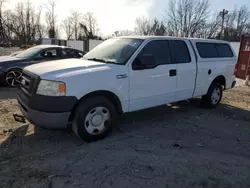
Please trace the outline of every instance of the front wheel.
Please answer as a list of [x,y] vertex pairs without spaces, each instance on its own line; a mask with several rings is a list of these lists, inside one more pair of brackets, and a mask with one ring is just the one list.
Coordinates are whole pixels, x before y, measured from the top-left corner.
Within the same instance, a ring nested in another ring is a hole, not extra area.
[[111,132],[112,128],[113,119],[114,119],[116,113],[114,105],[106,98],[104,97],[90,97],[92,98],[88,98],[79,104],[75,111],[73,120],[72,125],[72,129],[75,134],[83,140],[89,142],[93,142],[101,139],[105,137]]
[[201,104],[206,107],[212,108],[216,108],[220,103],[222,98],[223,90],[222,86],[218,83],[213,83],[210,87],[207,94],[204,96],[202,98]]

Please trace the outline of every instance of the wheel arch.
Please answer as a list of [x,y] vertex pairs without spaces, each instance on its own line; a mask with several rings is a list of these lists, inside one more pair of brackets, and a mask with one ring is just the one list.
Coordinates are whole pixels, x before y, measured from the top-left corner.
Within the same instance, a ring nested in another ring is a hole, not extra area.
[[6,69],[5,72],[6,73],[12,70],[19,70],[23,71],[23,68],[19,67],[10,67]]
[[100,97],[104,97],[108,99],[115,107],[118,114],[122,114],[123,113],[122,106],[121,102],[118,96],[112,92],[107,90],[97,90],[99,91],[94,91],[87,94],[80,98],[73,108],[71,114],[69,118],[69,122],[71,122],[73,119],[75,111],[79,104],[85,100],[86,100],[91,97],[95,97],[99,96]]
[[218,83],[223,86],[223,89],[227,88],[226,87],[226,80],[225,76],[221,75],[220,75],[216,77],[212,82],[209,87],[207,91],[208,92],[210,88],[214,83]]

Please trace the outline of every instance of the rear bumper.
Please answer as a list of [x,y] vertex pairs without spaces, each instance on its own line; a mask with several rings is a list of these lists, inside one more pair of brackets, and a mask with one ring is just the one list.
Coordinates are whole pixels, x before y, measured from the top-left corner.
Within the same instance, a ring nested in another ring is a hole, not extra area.
[[62,129],[67,128],[68,120],[70,116],[71,112],[60,112],[62,113],[48,112],[50,113],[31,109],[24,104],[23,105],[22,101],[18,100],[19,106],[20,109],[23,115],[29,121],[36,126],[37,126],[50,129]]

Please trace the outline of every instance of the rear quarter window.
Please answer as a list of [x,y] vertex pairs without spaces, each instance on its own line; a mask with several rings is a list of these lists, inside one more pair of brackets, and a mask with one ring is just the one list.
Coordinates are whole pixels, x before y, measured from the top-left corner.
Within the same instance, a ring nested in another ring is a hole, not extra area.
[[229,45],[227,44],[216,44],[216,47],[218,54],[219,57],[232,57],[234,56],[232,51]]
[[225,43],[226,44],[220,43],[211,43],[201,42],[197,42],[196,45],[196,47],[198,51],[201,58],[221,58],[232,57],[234,56],[232,51],[229,45]]
[[187,46],[185,42],[180,40],[172,40],[171,43],[171,45],[173,49],[174,59],[174,63],[187,63],[191,62],[191,59],[189,51]]

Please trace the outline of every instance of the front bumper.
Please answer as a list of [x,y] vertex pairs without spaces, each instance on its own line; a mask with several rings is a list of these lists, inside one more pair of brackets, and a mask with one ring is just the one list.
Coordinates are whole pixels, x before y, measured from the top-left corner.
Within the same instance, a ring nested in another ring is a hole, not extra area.
[[19,105],[21,111],[24,117],[36,126],[52,129],[67,128],[69,118],[73,109],[76,104],[78,100],[75,96],[57,96],[59,97],[45,96],[36,94],[37,87],[40,81],[40,77],[32,73],[28,72],[24,70],[23,73],[22,79],[25,80],[24,83],[20,84],[19,89],[17,94],[17,98]]
[[31,109],[24,104],[20,101],[18,99],[19,107],[23,115],[28,121],[36,126],[37,126],[50,129],[62,129],[67,128],[68,120],[70,116],[71,112],[63,112],[59,113],[45,112],[40,111]]

